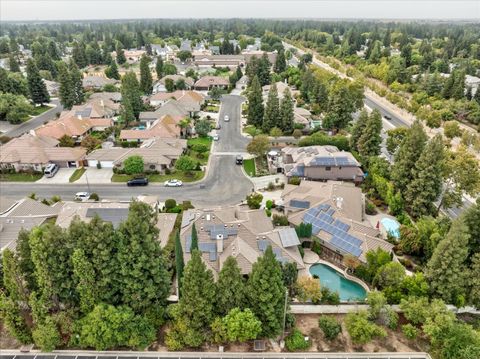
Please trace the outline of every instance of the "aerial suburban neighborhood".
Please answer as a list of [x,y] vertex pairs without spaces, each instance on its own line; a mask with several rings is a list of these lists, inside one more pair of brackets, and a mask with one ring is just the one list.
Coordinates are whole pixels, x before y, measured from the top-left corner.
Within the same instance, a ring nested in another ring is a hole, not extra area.
[[1,5],[0,51],[0,359],[215,358],[480,359],[480,22],[480,7],[472,1],[456,7],[453,1],[442,1],[431,14],[427,1],[419,1],[413,16],[402,13],[403,1],[376,1],[377,12],[372,18],[358,2],[282,2],[258,1],[258,15],[244,11],[254,3],[238,0],[172,2],[86,2],[96,14],[86,11],[79,0],[30,2],[32,15],[26,14],[12,2]]

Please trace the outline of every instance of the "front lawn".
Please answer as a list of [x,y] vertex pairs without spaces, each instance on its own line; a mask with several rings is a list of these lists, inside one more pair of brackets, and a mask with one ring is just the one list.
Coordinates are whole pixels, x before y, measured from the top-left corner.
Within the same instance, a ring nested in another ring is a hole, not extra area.
[[[162,183],[168,180],[175,179],[181,180],[181,181],[186,183],[189,182],[194,182],[199,180],[203,178],[205,173],[204,171],[191,171],[192,175],[187,175],[186,171],[175,171],[174,173],[168,174],[155,174],[146,176],[149,180],[149,182],[155,183]],[[131,175],[117,174],[113,174],[111,181],[119,183],[125,183],[129,180],[136,177],[141,175]]]
[[39,173],[38,174],[16,173],[9,173],[7,174],[0,174],[0,182],[34,182],[42,178],[43,174]]
[[216,113],[220,112],[219,111],[219,106],[213,105],[207,105],[204,109],[205,112]]
[[211,151],[200,153],[191,149],[196,145],[203,145],[209,148],[209,150],[211,149],[211,145],[213,141],[211,137],[197,137],[199,138],[189,139],[187,143],[189,150],[188,149],[187,155],[188,155],[193,158],[197,161],[202,165],[207,165],[210,152]]
[[76,169],[69,179],[69,182],[72,183],[76,181],[85,173],[86,169],[83,167]]
[[210,147],[212,142],[212,138],[210,137],[198,137],[196,138],[192,138],[187,140],[187,144],[189,148],[190,147],[197,144],[202,144],[207,146]]
[[243,163],[243,167],[246,173],[250,176],[254,177],[256,174],[255,166],[255,162],[253,158],[251,159],[244,159]]
[[41,105],[43,106],[33,107],[33,111],[30,114],[33,116],[37,116],[53,108],[45,105]]

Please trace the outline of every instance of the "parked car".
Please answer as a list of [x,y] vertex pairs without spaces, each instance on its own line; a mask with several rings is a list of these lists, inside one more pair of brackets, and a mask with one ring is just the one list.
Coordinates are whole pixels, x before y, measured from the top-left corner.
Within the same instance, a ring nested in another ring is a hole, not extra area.
[[148,178],[144,177],[140,177],[142,178],[136,178],[132,179],[127,182],[127,186],[145,186],[149,184]]
[[383,116],[386,120],[391,121],[392,120],[391,116],[386,115]]
[[90,193],[88,192],[77,192],[74,197],[75,201],[87,201],[90,197]]
[[167,187],[179,187],[183,185],[182,181],[176,179],[172,179],[172,180],[165,181],[164,186]]
[[49,178],[54,177],[57,172],[58,172],[59,168],[59,166],[55,164],[48,164],[44,170],[44,173],[45,177]]
[[219,135],[218,134],[214,134],[212,137],[212,138],[214,141],[218,141],[219,139]]
[[237,155],[236,158],[236,164],[238,165],[242,165],[243,163],[243,156],[239,155]]
[[229,121],[229,116],[227,115],[224,116],[224,121],[227,122]]

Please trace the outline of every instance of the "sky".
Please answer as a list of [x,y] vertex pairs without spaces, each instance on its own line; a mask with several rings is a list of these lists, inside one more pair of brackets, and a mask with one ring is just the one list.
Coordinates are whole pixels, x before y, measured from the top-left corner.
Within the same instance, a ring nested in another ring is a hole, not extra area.
[[83,0],[0,0],[0,20],[5,21],[38,20],[81,20],[104,19],[178,18],[294,18],[339,19],[439,19],[443,20],[468,19],[480,20],[480,0],[368,0],[234,0]]

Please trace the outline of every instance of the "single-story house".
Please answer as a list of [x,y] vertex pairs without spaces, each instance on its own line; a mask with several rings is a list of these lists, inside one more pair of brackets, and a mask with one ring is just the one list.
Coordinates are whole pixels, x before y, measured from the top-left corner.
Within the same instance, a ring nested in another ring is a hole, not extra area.
[[50,137],[58,140],[64,136],[69,136],[76,140],[78,143],[88,134],[93,131],[104,131],[113,125],[113,120],[110,118],[98,118],[84,117],[87,113],[87,112],[91,114],[92,110],[90,108],[84,112],[82,111],[78,112],[74,109],[65,113],[59,119],[51,121],[35,130],[36,136]]
[[341,180],[352,181],[359,184],[363,181],[364,175],[360,164],[350,152],[340,151],[336,146],[309,146],[307,147],[286,147],[281,150],[281,156],[276,160],[274,165],[282,171],[288,177],[298,177],[311,180],[319,180],[323,181],[330,180]]
[[194,117],[200,110],[201,105],[203,104],[205,99],[203,95],[197,92],[193,91],[178,90],[173,92],[165,92],[157,93],[153,95],[149,98],[150,105],[156,107],[163,106],[172,99],[176,100],[178,104],[182,105],[189,113],[190,117]]
[[152,171],[155,170],[162,172],[174,166],[175,162],[185,151],[187,147],[187,141],[182,139],[161,138],[157,137],[144,142],[140,148],[125,148],[119,147],[99,149],[93,151],[86,157],[88,162],[88,167],[97,167],[98,162],[102,168],[122,168],[124,160],[129,157],[135,155],[141,156],[144,161],[144,169]]
[[194,64],[200,68],[219,67],[227,67],[233,69],[239,67],[243,67],[245,64],[245,57],[242,55],[199,55],[194,57]]
[[156,82],[153,86],[153,93],[155,94],[159,92],[166,92],[167,90],[165,86],[165,81],[168,79],[172,80],[175,83],[180,80],[183,80],[185,84],[187,90],[191,89],[192,88],[194,84],[194,80],[192,78],[181,75],[167,75],[162,78]]
[[[279,81],[275,83],[277,90],[279,100],[283,99],[285,90],[289,88],[292,97],[292,99],[297,92],[299,91],[291,89],[289,85],[287,83]],[[262,95],[265,101],[268,97],[268,94],[270,90],[271,85],[266,85],[262,87]]]
[[120,82],[117,80],[107,78],[102,76],[88,75],[83,78],[82,83],[84,89],[101,90],[105,85],[110,84],[114,85]]
[[[41,202],[29,198],[25,198],[8,204],[7,208],[2,208],[0,215],[0,253],[7,248],[15,252],[18,235],[21,230],[30,230],[35,227],[40,225],[48,219],[57,217],[61,206],[61,204],[57,203],[52,206],[45,205]],[[0,202],[5,202],[2,198]]]
[[87,102],[91,102],[89,101],[94,100],[100,99],[104,101],[111,101],[115,103],[120,103],[122,98],[121,93],[119,92],[96,92],[91,94]]
[[229,83],[228,79],[222,77],[216,76],[204,76],[197,81],[194,86],[195,90],[202,91],[209,91],[213,88],[217,87],[218,88],[227,89],[229,85]]
[[161,115],[158,118],[157,115],[154,111],[151,115],[156,117],[152,121],[150,118],[144,123],[148,123],[148,127],[146,129],[124,130],[121,131],[119,136],[120,140],[125,141],[143,142],[155,137],[166,138],[180,138],[182,134],[182,130],[179,125],[180,121],[185,117],[183,116]]
[[305,126],[305,128],[311,127],[311,125],[312,115],[310,111],[304,108],[300,107],[294,107],[294,122],[297,124],[301,124]]
[[277,55],[277,51],[270,52],[260,51],[250,51],[244,50],[243,52],[242,50],[242,54],[245,58],[245,64],[249,63],[253,57],[260,58],[262,57],[264,53],[266,53],[269,61],[272,66],[275,64]]
[[0,146],[0,168],[15,169],[15,171],[28,171],[26,170],[41,171],[50,163],[54,163],[61,167],[77,167],[82,166],[86,153],[86,149],[78,147],[73,148],[67,147],[58,147],[58,140],[51,137],[46,137],[29,134],[25,134],[20,137],[14,138],[5,144]]
[[225,261],[230,255],[236,258],[242,274],[247,275],[251,272],[253,265],[270,245],[278,261],[282,263],[290,262],[296,264],[298,270],[306,268],[298,249],[300,242],[294,229],[289,227],[274,227],[270,218],[266,215],[264,210],[251,210],[238,206],[233,206],[207,210],[189,210],[183,213],[180,236],[185,262],[189,261],[191,257],[191,249],[192,227],[194,223],[197,231],[199,249],[202,253],[202,258],[207,267],[211,270],[216,278],[222,269]]
[[168,45],[163,46],[159,45],[153,44],[151,45],[153,54],[160,56],[164,59],[167,60],[171,59],[175,54],[175,49]]
[[388,252],[392,252],[393,248],[392,244],[380,238],[380,232],[364,219],[365,200],[360,188],[356,187],[351,183],[346,183],[331,181],[325,183],[302,181],[299,186],[286,185],[281,197],[290,224],[296,226],[303,223],[312,225],[312,234],[319,239],[322,246],[322,254],[341,265],[346,254],[356,257],[361,262],[366,263],[366,252],[380,248]]

